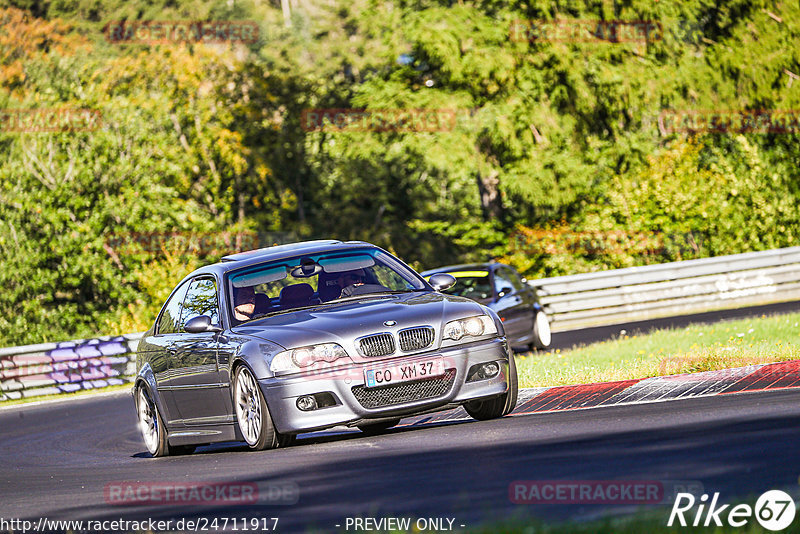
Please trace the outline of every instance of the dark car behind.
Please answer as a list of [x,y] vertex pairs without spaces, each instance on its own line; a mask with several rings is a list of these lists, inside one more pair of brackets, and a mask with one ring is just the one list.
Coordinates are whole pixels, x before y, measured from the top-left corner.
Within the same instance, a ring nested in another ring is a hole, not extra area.
[[469,298],[489,307],[499,315],[503,323],[509,343],[515,348],[544,349],[550,347],[551,335],[548,318],[540,302],[536,291],[512,266],[492,262],[488,263],[465,264],[445,266],[421,272],[423,277],[428,278],[435,273],[446,273],[456,277],[456,284],[443,292],[449,294]]

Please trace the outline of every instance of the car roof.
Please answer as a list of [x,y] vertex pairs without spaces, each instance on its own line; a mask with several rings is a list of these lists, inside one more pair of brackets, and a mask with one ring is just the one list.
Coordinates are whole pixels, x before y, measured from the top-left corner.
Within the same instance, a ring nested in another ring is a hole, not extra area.
[[268,247],[227,255],[221,258],[221,262],[232,262],[250,259],[258,257],[265,260],[280,259],[288,254],[292,256],[310,249],[316,249],[322,246],[326,247],[328,246],[342,243],[341,241],[333,240],[314,240],[309,241],[285,244]]
[[432,274],[464,271],[481,270],[485,270],[489,271],[498,266],[505,265],[500,263],[492,262],[483,262],[485,263],[461,264],[444,266],[424,271],[420,274],[424,277]]
[[189,274],[184,280],[202,274],[216,274],[221,277],[224,273],[240,268],[265,262],[284,259],[306,254],[311,255],[326,252],[355,249],[366,247],[379,249],[379,247],[369,243],[361,241],[315,240],[280,245],[232,254],[222,257],[220,262],[202,267]]

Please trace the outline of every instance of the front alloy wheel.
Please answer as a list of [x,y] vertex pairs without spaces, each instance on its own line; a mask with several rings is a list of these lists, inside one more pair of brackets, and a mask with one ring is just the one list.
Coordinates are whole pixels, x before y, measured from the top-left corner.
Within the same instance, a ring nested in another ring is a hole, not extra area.
[[239,429],[249,447],[254,450],[262,450],[290,445],[295,436],[285,436],[278,433],[274,426],[262,393],[255,379],[249,369],[243,366],[236,371],[234,386],[234,401]]

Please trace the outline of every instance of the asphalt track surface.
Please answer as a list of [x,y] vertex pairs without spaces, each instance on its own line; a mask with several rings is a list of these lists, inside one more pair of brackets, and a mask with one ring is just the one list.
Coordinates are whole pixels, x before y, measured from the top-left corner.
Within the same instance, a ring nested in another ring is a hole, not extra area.
[[[468,419],[441,423],[422,422],[369,437],[351,429],[305,435],[292,447],[255,453],[236,443],[202,447],[194,455],[153,459],[146,453],[136,425],[132,399],[126,392],[57,403],[18,406],[0,410],[0,519],[146,519],[279,517],[277,532],[344,530],[348,517],[450,518],[456,530],[511,517],[551,522],[591,519],[607,515],[623,516],[645,507],[667,519],[670,508],[624,504],[592,504],[561,502],[554,504],[514,504],[509,497],[509,485],[516,480],[547,481],[682,481],[700,483],[706,493],[720,492],[720,502],[746,501],[752,505],[759,494],[770,489],[783,489],[796,496],[800,474],[800,388],[568,411],[512,416],[482,423]],[[123,506],[108,502],[107,485],[125,482],[148,483],[253,482],[263,491],[269,484],[296,487],[298,501],[292,504],[152,504]]]

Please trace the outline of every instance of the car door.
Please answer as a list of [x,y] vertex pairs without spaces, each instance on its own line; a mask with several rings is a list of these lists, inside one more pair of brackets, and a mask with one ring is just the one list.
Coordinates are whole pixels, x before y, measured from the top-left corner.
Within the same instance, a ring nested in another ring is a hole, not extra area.
[[507,337],[512,344],[524,342],[531,336],[533,325],[533,310],[524,292],[523,284],[514,271],[504,266],[499,266],[494,269],[493,280],[496,302],[496,311],[503,321]]
[[217,284],[212,276],[204,276],[193,279],[190,283],[183,303],[180,321],[180,334],[170,355],[170,369],[172,394],[183,421],[187,425],[223,423],[227,415],[221,389],[228,385],[221,382],[218,355],[219,334],[214,332],[190,333],[185,331],[184,326],[190,319],[202,315],[210,316],[212,324],[219,324],[220,320]]
[[170,371],[170,359],[179,336],[181,311],[185,295],[189,286],[188,282],[178,287],[171,295],[157,319],[152,336],[150,336],[145,340],[152,351],[150,362],[156,381],[159,396],[162,400],[168,425],[172,426],[181,419],[172,394],[172,375]]

